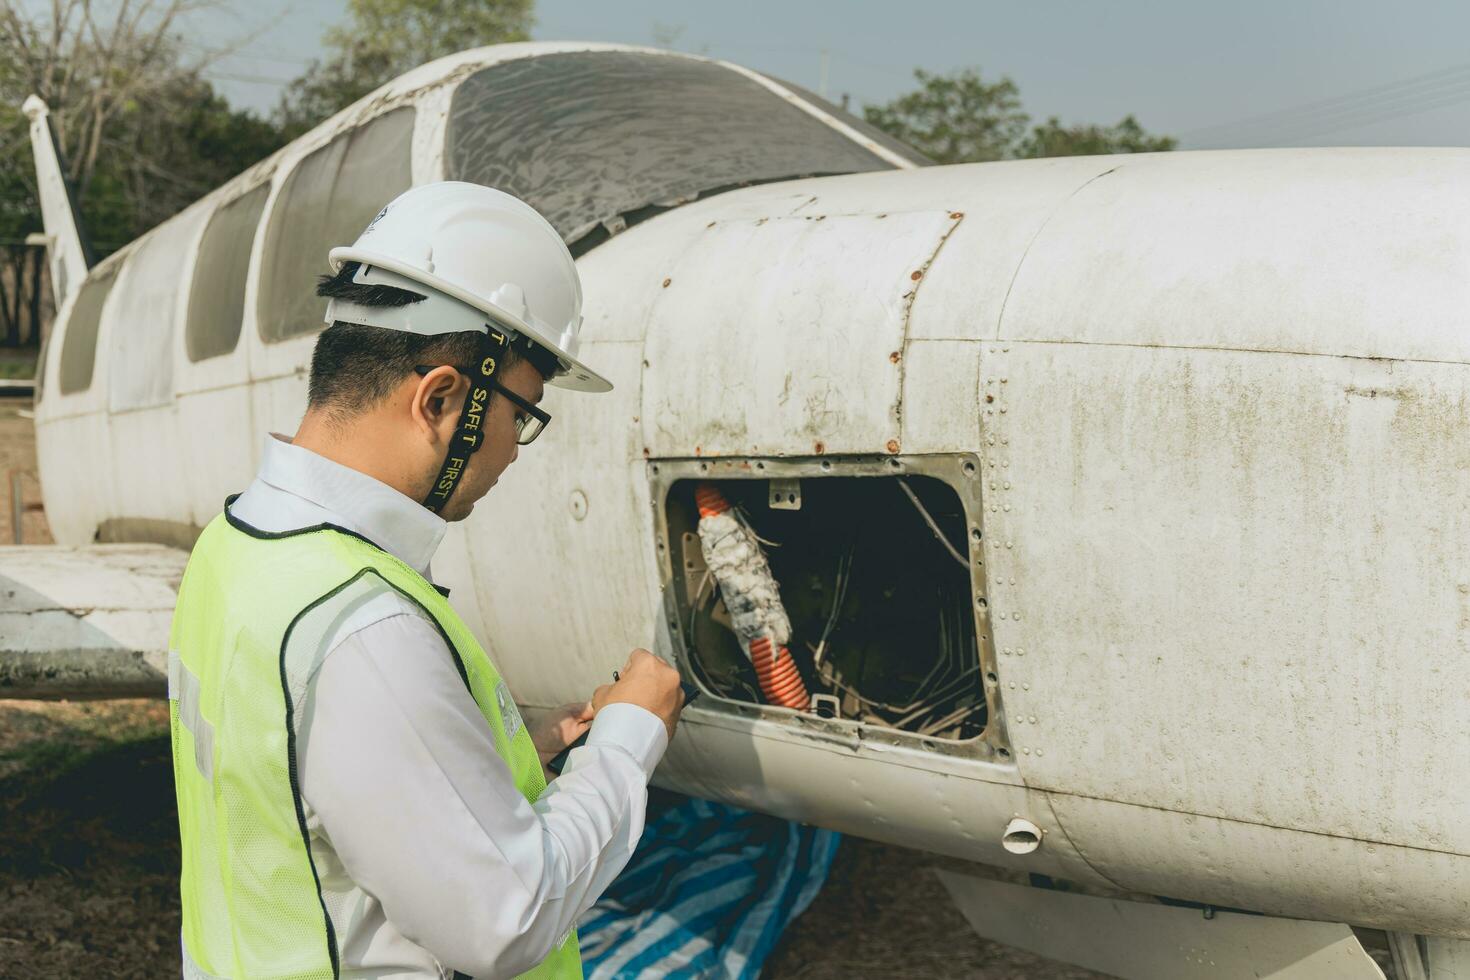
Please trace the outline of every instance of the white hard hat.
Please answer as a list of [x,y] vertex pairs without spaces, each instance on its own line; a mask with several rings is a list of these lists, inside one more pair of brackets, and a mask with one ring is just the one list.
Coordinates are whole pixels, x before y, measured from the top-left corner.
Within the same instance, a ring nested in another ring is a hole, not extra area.
[[425,301],[394,308],[369,307],[335,298],[329,302],[326,318],[429,335],[486,329],[486,318],[510,333],[525,337],[556,355],[563,369],[549,384],[591,392],[608,392],[613,385],[577,359],[581,321],[581,287],[574,260],[555,228],[531,206],[508,194],[476,183],[445,181],[410,188],[383,208],[353,245],[333,248],[328,257],[334,271],[349,261],[361,264],[354,281],[406,288],[429,295]]

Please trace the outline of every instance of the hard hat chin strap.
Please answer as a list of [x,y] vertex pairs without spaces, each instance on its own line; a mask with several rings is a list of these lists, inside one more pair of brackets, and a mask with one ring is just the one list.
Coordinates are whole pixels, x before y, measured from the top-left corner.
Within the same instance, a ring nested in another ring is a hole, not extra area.
[[482,338],[479,361],[470,376],[470,383],[461,412],[458,425],[439,473],[422,504],[436,513],[440,512],[458,485],[471,455],[479,448],[484,435],[483,426],[486,407],[492,390],[490,381],[499,369],[509,348],[509,339],[506,334],[491,324]]

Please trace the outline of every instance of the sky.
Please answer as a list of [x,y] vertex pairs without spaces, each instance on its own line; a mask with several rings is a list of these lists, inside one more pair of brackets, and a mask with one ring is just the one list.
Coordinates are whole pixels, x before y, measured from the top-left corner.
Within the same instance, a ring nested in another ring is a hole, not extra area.
[[[847,94],[853,108],[888,100],[914,87],[913,69],[942,72],[974,67],[989,81],[1007,75],[1017,84],[1024,107],[1037,122],[1055,114],[1065,123],[1114,123],[1131,112],[1148,131],[1176,136],[1184,148],[1280,145],[1470,145],[1470,3],[1414,0],[1396,4],[1358,0],[1232,0],[1228,2],[1110,0],[1106,2],[910,0],[881,3],[874,0],[743,0],[739,3],[665,0],[538,0],[535,40],[593,40],[661,46],[733,61],[825,93],[835,102]],[[214,64],[211,79],[232,102],[265,111],[276,103],[283,85],[317,55],[323,29],[345,17],[341,0],[235,0],[194,16],[189,42],[201,52],[244,39],[240,51]]]

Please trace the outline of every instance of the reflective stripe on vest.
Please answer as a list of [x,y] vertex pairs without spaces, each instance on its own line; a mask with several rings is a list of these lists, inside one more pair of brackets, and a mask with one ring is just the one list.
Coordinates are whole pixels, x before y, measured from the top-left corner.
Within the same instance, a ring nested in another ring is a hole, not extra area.
[[[221,514],[200,535],[182,581],[171,633],[169,670],[174,769],[182,847],[181,891],[186,975],[212,980],[225,977],[338,977],[341,971],[336,930],[320,891],[296,773],[296,729],[312,681],[341,625],[361,607],[395,593],[414,604],[441,633],[521,793],[533,803],[546,786],[539,759],[497,669],[442,595],[411,567],[340,527],[319,527],[282,535],[266,534]],[[573,932],[526,977],[582,977],[576,937]]]
[[219,976],[208,972],[199,967],[190,955],[187,946],[183,942],[182,933],[180,938],[183,980],[229,980],[229,978]]
[[198,678],[183,664],[176,650],[170,650],[168,656],[168,696],[171,701],[177,702],[179,722],[192,734],[194,745],[194,760],[200,774],[207,780],[212,780],[213,766],[213,726],[201,716],[199,709],[200,685]]

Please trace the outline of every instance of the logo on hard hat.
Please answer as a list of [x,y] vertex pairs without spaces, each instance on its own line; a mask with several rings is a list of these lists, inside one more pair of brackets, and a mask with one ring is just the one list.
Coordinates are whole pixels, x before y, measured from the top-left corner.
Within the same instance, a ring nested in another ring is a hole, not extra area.
[[391,201],[389,204],[384,206],[370,222],[363,232],[364,235],[371,231],[374,227],[389,211],[392,205]]

